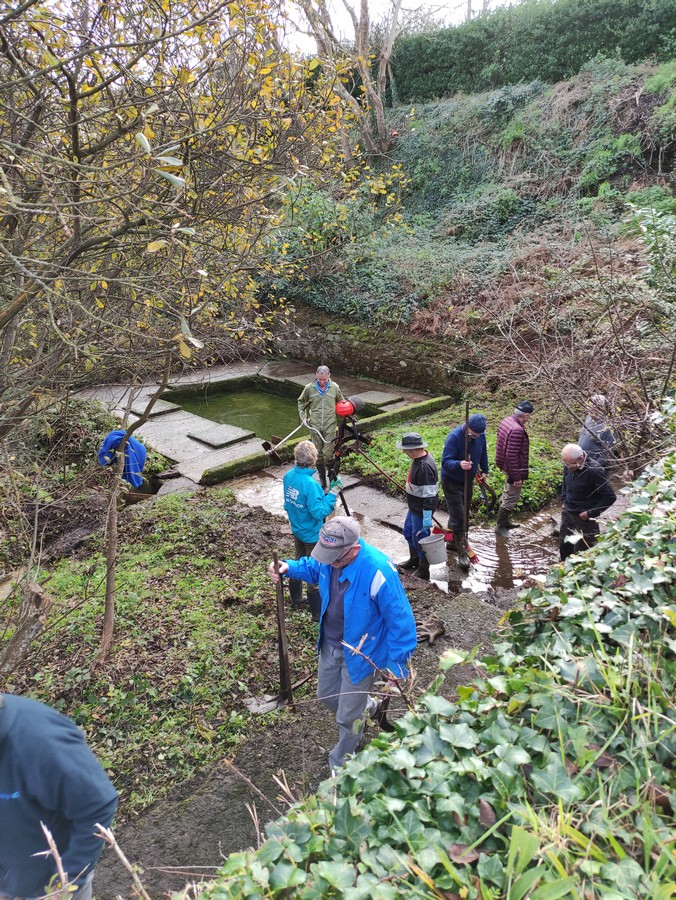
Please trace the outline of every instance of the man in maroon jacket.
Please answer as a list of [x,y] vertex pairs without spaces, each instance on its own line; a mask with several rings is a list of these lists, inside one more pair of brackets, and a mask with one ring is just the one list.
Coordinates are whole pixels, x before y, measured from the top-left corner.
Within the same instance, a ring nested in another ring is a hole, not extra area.
[[528,477],[529,453],[529,439],[526,429],[526,424],[534,408],[530,401],[524,400],[517,404],[513,414],[503,419],[498,427],[496,449],[496,465],[507,475],[497,517],[496,534],[507,538],[510,529],[519,526],[509,520],[510,512],[515,509],[520,498],[523,483]]

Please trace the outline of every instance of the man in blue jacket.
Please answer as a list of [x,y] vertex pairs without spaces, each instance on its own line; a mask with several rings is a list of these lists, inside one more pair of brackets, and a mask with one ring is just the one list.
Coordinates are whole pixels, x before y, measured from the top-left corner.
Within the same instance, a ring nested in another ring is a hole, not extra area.
[[[320,529],[325,519],[334,509],[337,496],[342,486],[342,482],[338,477],[332,481],[329,493],[325,494],[319,483],[313,477],[319,453],[311,441],[305,440],[298,443],[294,450],[295,467],[285,474],[283,479],[284,499],[284,507],[289,519],[294,540],[297,560],[310,555],[318,539]],[[321,603],[318,589],[316,583],[307,586],[307,599],[314,622],[319,622]],[[302,582],[292,579],[289,583],[289,590],[292,606],[302,605]]]
[[[335,714],[339,730],[339,739],[328,755],[332,770],[343,764],[347,755],[354,752],[359,744],[366,717],[376,715],[379,703],[368,695],[376,676],[375,667],[393,681],[406,678],[408,674],[406,666],[417,645],[415,620],[395,567],[384,554],[361,539],[359,523],[352,517],[336,516],[322,526],[317,543],[310,556],[297,561],[287,560],[279,563],[280,574],[319,585],[321,612],[318,647],[319,656],[317,698]],[[272,580],[277,581],[272,564],[269,570]],[[349,647],[358,648],[363,656],[350,651]]]
[[67,879],[76,886],[75,900],[91,900],[94,869],[103,847],[103,841],[94,835],[96,823],[109,828],[117,805],[117,792],[87,745],[81,732],[72,721],[49,707],[33,700],[8,694],[0,694],[0,898],[33,898],[46,894],[51,879],[58,873],[53,856],[35,856],[49,848],[40,824],[44,823],[53,835]]
[[488,472],[488,459],[485,433],[487,421],[482,414],[474,414],[468,417],[467,430],[469,437],[469,459],[465,460],[465,424],[459,425],[448,434],[443,451],[441,465],[441,479],[449,516],[448,526],[454,535],[453,545],[449,545],[449,549],[455,549],[458,553],[458,565],[462,568],[469,568],[469,556],[465,541],[465,508],[464,503],[465,479],[468,479],[468,502],[471,502],[473,483],[476,472],[480,467],[484,481]]

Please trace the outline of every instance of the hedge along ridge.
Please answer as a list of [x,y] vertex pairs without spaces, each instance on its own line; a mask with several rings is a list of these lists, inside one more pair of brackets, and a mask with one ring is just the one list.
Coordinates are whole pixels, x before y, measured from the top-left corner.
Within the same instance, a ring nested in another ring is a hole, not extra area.
[[522,81],[554,82],[572,77],[597,54],[618,55],[627,63],[639,62],[653,56],[663,60],[676,56],[676,3],[670,0],[536,0],[481,16],[458,27],[420,34],[402,36],[396,41],[392,64],[397,99],[401,102],[429,100],[454,94],[480,92]]
[[[669,900],[676,887],[676,861],[673,856],[674,777],[676,657],[674,587],[676,566],[676,453],[671,453],[635,484],[629,508],[593,549],[553,569],[544,586],[525,591],[493,656],[482,660],[475,682],[459,687],[456,701],[428,691],[417,708],[395,723],[396,735],[380,735],[313,795],[266,828],[267,840],[257,851],[231,854],[205,898],[268,898],[390,900],[404,896],[525,900],[554,900],[558,897]],[[465,655],[448,649],[441,658],[442,669],[465,661]]]

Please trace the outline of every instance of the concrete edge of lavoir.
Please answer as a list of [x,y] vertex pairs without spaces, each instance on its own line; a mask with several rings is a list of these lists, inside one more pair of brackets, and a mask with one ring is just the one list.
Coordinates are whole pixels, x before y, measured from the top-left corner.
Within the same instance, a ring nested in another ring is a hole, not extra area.
[[[410,404],[392,411],[381,413],[358,421],[360,431],[367,432],[400,422],[409,421],[450,406],[457,402],[446,394],[423,401]],[[268,454],[262,451],[229,461],[204,471],[199,481],[203,485],[213,485],[266,468],[271,463]],[[293,457],[293,448],[299,441],[308,439],[306,435],[287,442],[277,452],[282,461],[287,461]]]

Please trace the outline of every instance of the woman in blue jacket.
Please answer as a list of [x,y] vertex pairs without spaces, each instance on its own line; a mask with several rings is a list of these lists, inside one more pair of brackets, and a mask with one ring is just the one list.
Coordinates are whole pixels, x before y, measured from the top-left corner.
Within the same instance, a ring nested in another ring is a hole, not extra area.
[[[318,453],[314,444],[308,440],[297,443],[294,452],[295,466],[283,478],[284,500],[284,507],[289,519],[294,540],[297,560],[310,555],[318,539],[320,529],[325,519],[334,509],[337,495],[342,485],[339,478],[332,482],[330,491],[326,495],[320,485],[313,477],[316,472]],[[307,600],[314,621],[319,621],[320,607],[320,599],[317,584],[309,584],[307,590]],[[292,606],[303,604],[301,581],[291,580],[289,586]]]

